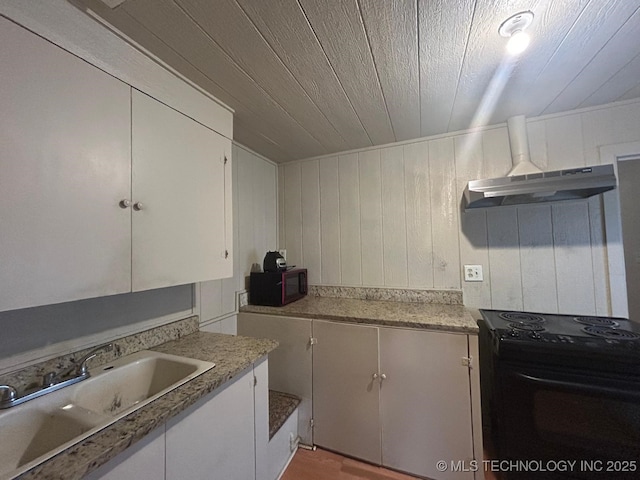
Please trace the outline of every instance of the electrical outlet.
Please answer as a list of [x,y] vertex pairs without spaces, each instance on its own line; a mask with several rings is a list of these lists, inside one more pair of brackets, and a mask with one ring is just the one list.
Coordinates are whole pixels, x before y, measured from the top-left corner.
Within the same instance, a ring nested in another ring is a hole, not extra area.
[[243,307],[248,305],[248,292],[238,292],[238,301],[239,307]]
[[464,265],[464,280],[467,282],[479,282],[483,281],[483,276],[482,265]]
[[287,257],[287,253],[286,249],[281,249],[280,248],[279,253],[284,259],[286,262]]

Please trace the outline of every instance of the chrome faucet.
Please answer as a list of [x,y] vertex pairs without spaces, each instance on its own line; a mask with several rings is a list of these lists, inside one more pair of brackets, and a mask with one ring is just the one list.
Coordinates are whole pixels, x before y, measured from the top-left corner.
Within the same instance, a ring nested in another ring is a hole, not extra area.
[[18,405],[27,401],[55,391],[83,380],[90,377],[87,365],[88,361],[95,357],[100,351],[111,351],[114,347],[114,343],[109,343],[97,347],[91,350],[85,355],[77,361],[73,361],[71,365],[65,370],[59,373],[51,372],[44,375],[42,381],[42,386],[32,391],[24,392],[19,396],[15,388],[10,385],[0,385],[0,409],[7,408]]
[[63,379],[70,376],[75,371],[75,377],[81,377],[88,376],[89,373],[87,365],[88,361],[95,357],[99,352],[103,351],[107,352],[113,350],[115,344],[109,343],[97,347],[88,352],[88,353],[77,361],[74,361],[67,369],[60,373],[56,374],[53,372],[46,374],[43,378],[43,386],[49,381],[53,382],[48,385],[55,384],[57,379]]

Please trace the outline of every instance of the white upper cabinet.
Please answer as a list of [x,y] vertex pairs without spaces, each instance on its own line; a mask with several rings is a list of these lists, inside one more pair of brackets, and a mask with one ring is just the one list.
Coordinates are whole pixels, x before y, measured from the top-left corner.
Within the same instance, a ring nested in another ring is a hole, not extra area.
[[[233,275],[232,236],[231,141],[221,135],[38,36],[0,16],[0,208],[0,311],[16,309],[229,277]],[[205,111],[223,109],[201,95]],[[230,125],[221,131],[231,131],[232,115],[221,115]]]
[[131,244],[130,212],[118,206],[120,199],[130,197],[130,87],[120,81],[0,16],[0,167],[0,311],[126,292],[131,288],[130,252]]
[[132,229],[133,235],[132,250],[133,290],[137,291],[232,276],[231,141],[179,112],[134,89],[132,93],[132,200],[133,208]]

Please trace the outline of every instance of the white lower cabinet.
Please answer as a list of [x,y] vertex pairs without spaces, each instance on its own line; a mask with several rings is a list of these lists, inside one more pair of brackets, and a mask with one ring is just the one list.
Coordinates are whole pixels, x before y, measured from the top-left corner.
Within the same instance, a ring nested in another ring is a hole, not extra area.
[[313,353],[313,389],[314,441],[317,445],[378,464],[437,480],[474,479],[472,471],[441,472],[435,467],[439,460],[468,466],[474,455],[469,367],[465,365],[468,354],[468,336],[463,334],[355,325],[313,320],[313,335],[316,340]]
[[155,430],[133,446],[124,452],[85,477],[85,480],[119,480],[130,479],[161,480],[165,480],[165,428],[162,426]]
[[279,346],[269,354],[269,389],[284,392],[298,396],[301,400],[298,410],[298,434],[303,444],[313,445],[311,422],[312,414],[312,346],[310,340],[312,336],[312,320],[308,319],[249,313],[239,313],[237,321],[237,331],[238,335],[278,340]]
[[170,420],[166,425],[166,480],[200,479],[205,480],[245,480],[255,478],[254,412],[254,401],[253,396],[254,382],[251,370],[228,385],[219,393],[206,397],[190,408]]
[[254,367],[254,374],[256,378],[256,383],[254,391],[255,458],[255,480],[274,480],[275,477],[268,476],[270,462],[268,445],[269,443],[269,366],[266,360]]
[[[238,316],[238,334],[276,339],[281,345],[270,354],[269,383],[271,387],[303,397],[300,412],[306,417],[300,421],[299,432],[305,443],[311,443],[351,456],[423,477],[439,480],[462,480],[483,479],[482,472],[472,472],[472,459],[482,460],[478,371],[469,367],[469,357],[477,358],[477,336],[460,333],[407,329],[241,312]],[[307,439],[302,434],[312,416],[314,426]],[[439,460],[447,462],[447,471],[441,473],[436,466]]]
[[449,467],[460,462],[469,470],[474,456],[469,370],[463,363],[463,358],[468,356],[467,335],[388,328],[379,328],[380,375],[385,375],[380,384],[380,409],[382,440],[382,465],[439,480],[452,480],[473,479],[473,472],[451,471],[441,472],[435,466],[439,460],[445,461]]
[[87,476],[91,480],[115,480],[139,478],[151,480],[256,480],[256,431],[262,431],[268,442],[268,366],[266,358],[216,391],[206,396],[150,434],[135,445]]
[[313,334],[317,342],[314,346],[313,355],[313,398],[314,444],[378,464],[381,464],[380,453],[381,443],[379,405],[379,382],[372,376],[378,372],[378,327],[360,326],[313,320]]

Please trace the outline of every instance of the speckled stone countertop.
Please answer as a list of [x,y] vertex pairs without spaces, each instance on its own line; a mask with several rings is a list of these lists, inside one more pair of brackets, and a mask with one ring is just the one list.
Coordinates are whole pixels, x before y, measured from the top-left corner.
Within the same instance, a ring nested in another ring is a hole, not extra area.
[[301,402],[301,399],[297,396],[277,391],[269,390],[269,439],[271,440],[278,431]]
[[307,296],[299,300],[281,307],[275,307],[248,305],[241,308],[240,312],[269,314],[304,318],[308,318],[388,326],[451,331],[451,332],[478,333],[478,327],[472,314],[462,305],[431,303],[418,303],[323,297]]
[[265,340],[203,332],[197,332],[160,345],[150,349],[160,352],[184,356],[217,363],[214,368],[166,394],[83,441],[65,450],[51,459],[35,467],[18,478],[24,479],[53,480],[72,480],[79,479],[117,455],[171,418],[195,403],[199,399],[241,373],[248,367],[277,347],[277,341]]

